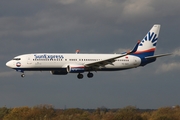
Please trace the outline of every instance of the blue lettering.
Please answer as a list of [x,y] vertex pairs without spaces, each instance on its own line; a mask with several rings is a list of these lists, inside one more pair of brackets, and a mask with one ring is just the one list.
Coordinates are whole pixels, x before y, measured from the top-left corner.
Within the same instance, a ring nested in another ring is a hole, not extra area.
[[41,55],[35,55],[37,54],[34,55],[35,59],[63,59],[65,57],[62,55],[45,55],[47,54]]

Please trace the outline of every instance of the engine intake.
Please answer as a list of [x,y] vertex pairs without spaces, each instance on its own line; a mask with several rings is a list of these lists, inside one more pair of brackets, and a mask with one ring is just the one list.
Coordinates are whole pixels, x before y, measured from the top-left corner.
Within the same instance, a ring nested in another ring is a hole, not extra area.
[[85,71],[85,67],[82,65],[68,65],[67,68],[67,72],[70,73],[83,73]]

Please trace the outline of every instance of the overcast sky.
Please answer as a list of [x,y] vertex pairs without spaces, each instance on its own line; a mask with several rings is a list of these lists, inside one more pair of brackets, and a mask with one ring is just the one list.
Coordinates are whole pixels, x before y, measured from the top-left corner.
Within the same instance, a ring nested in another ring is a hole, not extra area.
[[[180,0],[175,0],[171,1],[167,0],[28,0],[0,0],[0,7],[0,69],[0,107],[6,106],[8,107],[31,106],[42,104],[50,104],[57,108],[87,108],[95,108],[103,106],[110,108],[120,108],[131,105],[141,108],[157,108],[167,106],[180,105],[180,81],[179,77],[180,63],[180,41],[179,37],[180,27]],[[86,77],[81,80],[77,79],[76,74],[70,74],[66,76],[54,76],[47,72],[26,72],[26,78],[21,78],[19,73],[5,66],[5,63],[14,57],[21,54],[38,52],[73,53],[78,49],[83,53],[120,53],[130,49],[134,46],[137,40],[141,40],[154,24],[161,24],[161,29],[157,47],[156,54],[167,53],[174,53],[174,55],[166,57],[160,58],[155,62],[146,66],[124,71],[110,72],[96,72],[91,80]]]

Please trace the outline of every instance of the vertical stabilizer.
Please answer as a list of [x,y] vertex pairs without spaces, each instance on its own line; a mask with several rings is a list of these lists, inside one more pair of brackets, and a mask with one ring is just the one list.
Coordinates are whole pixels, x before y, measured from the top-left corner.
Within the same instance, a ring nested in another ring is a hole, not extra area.
[[135,54],[140,54],[146,56],[150,56],[154,55],[154,54],[156,47],[159,34],[160,29],[160,25],[159,24],[155,24],[146,35],[140,43]]

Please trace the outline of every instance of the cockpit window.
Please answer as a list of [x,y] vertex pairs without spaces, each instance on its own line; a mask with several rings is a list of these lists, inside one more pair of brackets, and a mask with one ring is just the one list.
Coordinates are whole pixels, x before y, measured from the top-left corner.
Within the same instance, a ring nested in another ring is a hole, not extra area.
[[13,58],[13,60],[21,60],[21,58]]

